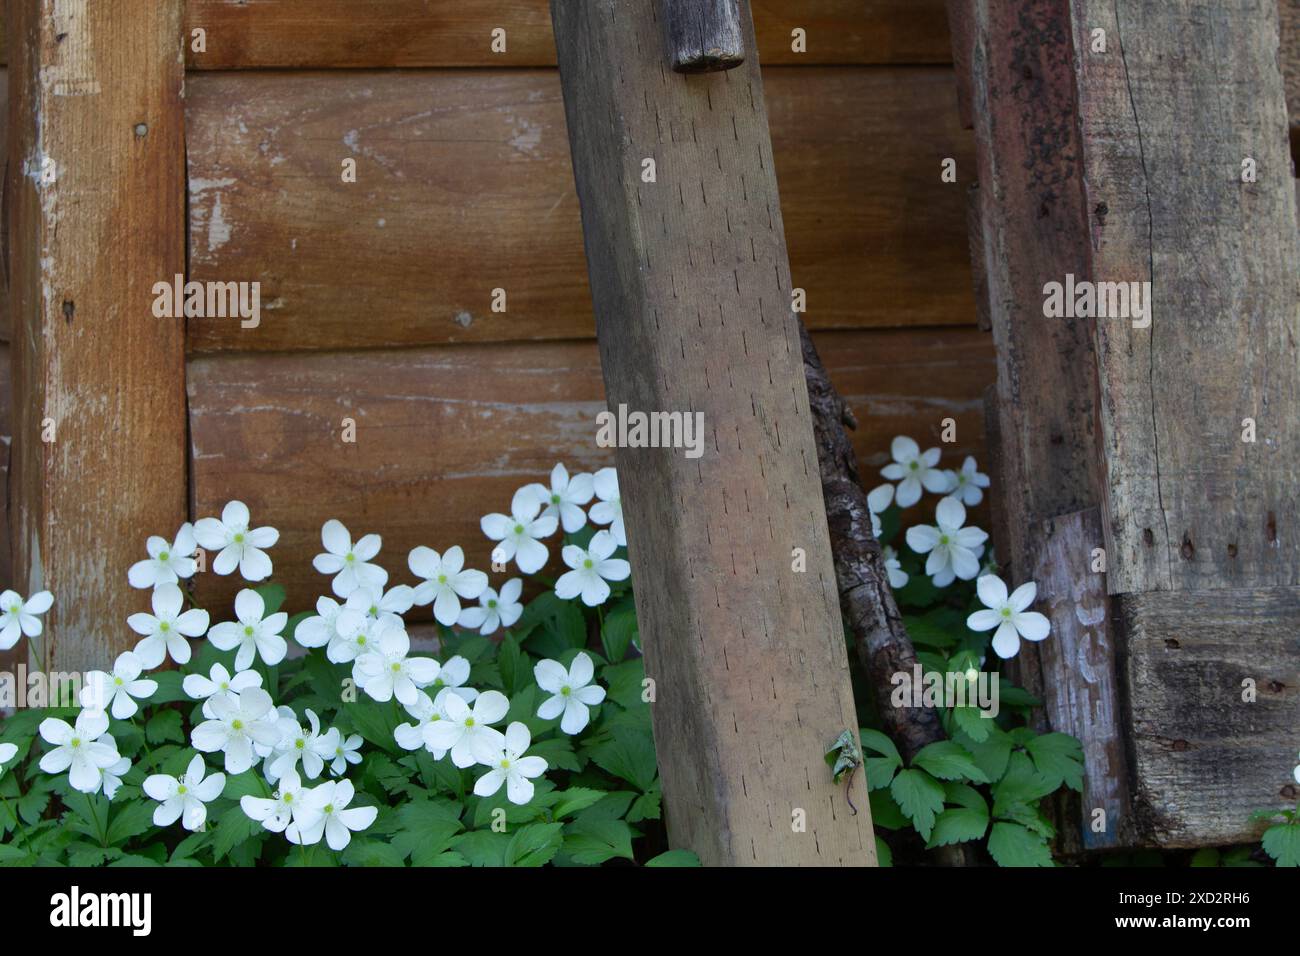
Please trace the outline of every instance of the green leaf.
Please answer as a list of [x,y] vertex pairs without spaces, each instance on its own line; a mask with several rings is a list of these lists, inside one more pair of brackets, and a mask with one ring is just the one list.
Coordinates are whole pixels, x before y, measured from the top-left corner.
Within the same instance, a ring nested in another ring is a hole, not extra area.
[[656,856],[647,861],[644,865],[648,867],[700,867],[701,863],[698,857],[693,851],[680,849],[666,851]]
[[608,660],[612,663],[619,663],[623,660],[638,630],[637,618],[634,606],[623,606],[605,615],[601,634],[602,646]]
[[879,835],[875,835],[875,844],[877,852],[878,867],[893,867],[892,851],[886,842]]
[[512,697],[533,682],[532,669],[529,657],[522,651],[518,639],[510,632],[501,641],[498,654],[498,665],[501,675],[504,689],[507,695]]
[[662,818],[661,802],[662,798],[661,791],[656,787],[638,796],[633,802],[626,815],[625,819],[630,823],[634,823],[645,820],[656,820]]
[[453,841],[454,847],[466,860],[470,866],[488,866],[499,867],[503,865],[505,851],[511,838],[508,834],[495,832],[488,830],[476,830],[462,834]]
[[991,735],[994,722],[990,717],[981,716],[989,712],[968,706],[952,707],[951,714],[958,728],[975,742],[980,743],[987,741]]
[[1054,866],[1048,846],[1045,840],[1017,824],[999,822],[994,824],[988,842],[988,851],[1000,867],[1049,867]]
[[911,820],[914,827],[924,840],[929,838],[936,816],[943,808],[944,791],[942,786],[924,771],[915,769],[904,769],[896,775],[890,786],[890,791],[903,813]]
[[914,644],[943,649],[956,645],[958,638],[966,632],[965,622],[960,613],[951,607],[942,606],[930,610],[921,615],[904,615],[904,624],[908,635]]
[[614,858],[634,859],[631,843],[632,831],[628,824],[620,820],[579,820],[568,825],[563,847],[574,862],[583,865],[598,865]]
[[1204,847],[1197,850],[1194,854],[1189,865],[1194,868],[1216,868],[1220,866],[1220,852],[1217,848],[1209,847]]
[[250,840],[260,832],[264,832],[260,823],[252,820],[244,814],[239,805],[235,804],[222,813],[217,822],[212,843],[214,861],[219,862],[230,853],[233,848]]
[[540,756],[548,762],[548,770],[560,769],[578,773],[582,768],[582,763],[574,751],[571,738],[558,736],[550,739],[533,742],[528,751],[528,756]]
[[882,756],[865,756],[864,762],[869,790],[877,790],[888,786],[894,775],[894,771],[902,766],[902,758],[893,742],[882,732],[868,728],[861,728],[859,732],[864,753],[870,750]]
[[[149,700],[149,705],[154,706],[178,702],[193,703],[193,699],[185,693],[182,686],[185,673],[177,670],[165,670],[149,673],[148,678],[158,683],[158,689]],[[204,677],[209,672],[204,671]]]
[[1300,823],[1292,822],[1271,827],[1263,833],[1262,843],[1264,851],[1277,862],[1278,867],[1300,867]]
[[504,854],[504,865],[515,867],[540,867],[549,862],[559,850],[564,840],[563,823],[542,823],[525,826],[515,832],[506,846]]
[[131,838],[147,831],[152,826],[153,804],[142,801],[134,801],[114,806],[106,833],[106,842],[111,845],[119,846]]
[[557,658],[567,650],[584,647],[587,642],[586,620],[575,602],[559,599],[552,590],[537,597],[525,608],[516,629],[522,634],[528,633],[526,644],[532,652],[543,657]]
[[979,783],[990,783],[989,779],[975,762],[973,756],[958,743],[951,740],[945,740],[932,743],[923,748],[912,761],[913,766],[926,770],[935,777],[944,780],[969,780]]
[[908,820],[904,815],[888,789],[878,789],[869,792],[869,800],[873,825],[881,829],[896,830],[908,826]]
[[652,734],[634,731],[620,734],[616,738],[591,746],[587,752],[593,761],[608,772],[632,784],[643,792],[649,790],[657,777],[657,765]]
[[931,835],[926,847],[930,848],[981,839],[986,831],[989,821],[988,810],[959,807],[946,809],[938,815]]
[[356,866],[404,867],[406,853],[391,844],[362,837],[353,839],[343,853],[341,859],[346,865]]
[[552,811],[554,818],[562,819],[588,807],[602,799],[607,795],[607,791],[578,787],[571,787],[558,794],[559,799]]
[[1083,771],[1083,752],[1081,744],[1074,736],[1061,733],[1048,733],[1033,738],[1025,744],[1038,771],[1046,781],[1054,782],[1053,791],[1063,784],[1073,790],[1081,792]]
[[958,730],[954,737],[971,755],[984,774],[992,781],[997,781],[1005,774],[1013,747],[1012,742],[1007,734],[994,724],[987,739],[983,741],[976,741]]
[[145,726],[145,733],[147,741],[151,744],[155,745],[170,741],[180,743],[185,742],[185,737],[182,727],[182,716],[178,710],[167,708],[157,711],[148,721]]

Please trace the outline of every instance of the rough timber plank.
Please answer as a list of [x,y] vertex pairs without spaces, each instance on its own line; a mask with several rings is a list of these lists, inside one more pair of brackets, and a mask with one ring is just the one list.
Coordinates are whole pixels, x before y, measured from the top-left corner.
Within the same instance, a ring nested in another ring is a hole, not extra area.
[[[1248,820],[1256,809],[1294,805],[1298,795],[1293,775],[1300,724],[1300,588],[1162,592],[1116,597],[1127,638],[1126,682],[1134,766],[1138,783],[1135,809],[1147,833],[1164,846],[1218,845],[1258,841],[1262,827]],[[1252,681],[1257,699],[1248,702],[1244,681]]]
[[[320,549],[319,524],[333,515],[351,528],[377,531],[385,538],[381,564],[405,581],[406,555],[413,546],[462,544],[472,565],[487,569],[491,543],[479,531],[479,516],[506,508],[516,487],[545,476],[557,460],[578,471],[613,464],[609,451],[594,447],[594,416],[606,406],[595,342],[459,346],[346,354],[247,355],[194,358],[188,367],[193,517],[218,514],[226,501],[238,497],[283,533],[271,555],[293,611],[309,609],[326,583],[309,565]],[[889,442],[896,433],[936,437],[943,417],[956,418],[960,442],[950,454],[983,456],[980,394],[993,377],[992,353],[986,338],[973,330],[817,332],[815,341],[837,389],[848,401],[860,424],[852,436],[863,469],[873,474],[889,460]],[[229,609],[238,582],[200,573],[196,592],[204,607]],[[345,416],[357,422],[357,443],[339,441]]]
[[[556,0],[552,8],[604,377],[610,405],[700,415],[707,438],[705,455],[693,461],[673,449],[616,450],[647,672],[661,688],[652,712],[661,777],[670,839],[712,865],[874,865],[875,850],[864,782],[833,783],[822,757],[832,740],[857,726],[811,421],[763,90],[756,56],[730,71],[683,77],[665,69],[660,45],[639,42],[657,32],[652,5],[635,0],[599,0],[579,6]],[[748,1],[740,6],[747,48],[753,41]],[[806,553],[806,572],[791,571],[791,547]],[[802,809],[807,828],[786,826]]]
[[[185,458],[184,340],[181,322],[153,317],[151,287],[161,278],[184,270],[183,66],[180,42],[180,0],[126,0],[108,4],[11,2],[8,7],[12,53],[7,189],[14,395],[23,396],[14,421],[11,495],[16,589],[24,593],[48,588],[56,596],[40,648],[46,665],[69,671],[104,666],[133,641],[124,619],[145,605],[125,584],[127,567],[139,558],[145,533],[173,533],[184,518]],[[46,418],[57,428],[53,442],[41,441]]]
[[[555,48],[546,0],[278,0],[250,3],[227,0],[188,0],[187,28],[203,27],[207,32],[206,52],[188,54],[191,69],[286,68],[361,68],[467,66],[554,66]],[[765,62],[803,64],[874,63],[946,63],[949,55],[942,0],[799,0],[761,0],[753,5],[760,54]],[[807,31],[807,53],[794,53],[791,48],[791,31],[797,26]],[[492,29],[506,29],[506,52],[491,52]]]
[[[472,341],[591,337],[594,330],[558,77],[554,70],[303,74],[206,74],[189,77],[187,88],[191,278],[202,281],[257,280],[262,284],[262,322],[255,330],[226,318],[190,321],[190,347],[195,350],[342,349]],[[789,210],[787,221],[794,281],[807,291],[810,322],[816,327],[966,324],[972,320],[969,263],[964,240],[962,185],[938,183],[940,160],[954,155],[963,171],[971,169],[969,139],[955,119],[949,70],[932,68],[852,69],[771,70],[767,73],[778,176]],[[492,289],[506,288],[508,312],[491,312]],[[344,158],[357,160],[357,183],[340,181]]]
[[[1094,219],[1091,274],[1097,282],[1152,282],[1150,328],[1115,318],[1096,322],[1110,593],[1290,585],[1300,582],[1300,351],[1300,248],[1278,48],[1276,0],[1226,0],[1212,4],[1180,0],[1073,0],[1079,73],[1079,106],[1089,209],[1107,211]],[[1106,29],[1110,53],[1085,52],[1091,30]],[[1242,162],[1248,156],[1258,164],[1258,182],[1242,183]],[[1245,418],[1257,421],[1258,441],[1241,440]]]
[[[1116,644],[1103,573],[1093,571],[1093,550],[1102,544],[1100,513],[1095,508],[1047,520],[1037,529],[1038,549],[1031,579],[1038,583],[1036,607],[1048,616],[1052,626],[1051,637],[1037,646],[1042,669],[1042,689],[1050,728],[1079,738],[1084,750],[1084,776],[1080,828],[1086,850],[1130,846],[1136,836],[1130,796],[1130,783],[1116,660]],[[1093,828],[1096,810],[1104,811],[1104,829],[1096,833]]]

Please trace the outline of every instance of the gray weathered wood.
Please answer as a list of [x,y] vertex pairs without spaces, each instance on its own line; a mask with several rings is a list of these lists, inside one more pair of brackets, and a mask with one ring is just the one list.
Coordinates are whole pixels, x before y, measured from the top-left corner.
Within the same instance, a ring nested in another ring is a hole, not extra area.
[[737,0],[656,0],[670,65],[676,73],[699,73],[733,69],[743,63],[745,58],[745,42]]
[[[1103,541],[1099,511],[1095,508],[1047,520],[1037,528],[1038,547],[1032,577],[1038,584],[1036,608],[1047,615],[1052,625],[1050,638],[1038,645],[1042,671],[1042,692],[1051,729],[1078,737],[1085,753],[1081,830],[1085,850],[1130,846],[1135,836],[1131,810],[1130,783],[1125,746],[1113,632],[1104,573],[1093,571],[1093,552]],[[1093,829],[1096,810],[1104,810],[1104,827],[1098,832]]]
[[[1152,309],[1148,329],[1121,318],[1095,323],[1101,388],[1100,415],[1111,593],[1300,584],[1300,256],[1282,76],[1278,66],[1278,20],[1276,0],[1227,0],[1211,4],[1181,0],[1072,0],[1078,68],[1079,119],[1089,209],[1107,211],[1093,218],[1091,278],[1097,282],[1152,282]],[[1091,52],[1091,36],[1098,28],[1106,31],[1107,53]],[[1255,419],[1258,441],[1241,440],[1245,418]],[[1257,182],[1242,182],[1243,160],[1257,164]]]
[[[640,0],[594,0],[580,4],[556,1],[552,9],[608,401],[634,410],[698,412],[705,416],[706,452],[694,461],[677,450],[619,448],[617,456],[648,674],[657,683],[653,717],[670,839],[713,864],[872,864],[875,853],[862,773],[851,782],[856,816],[846,802],[846,787],[834,784],[822,755],[840,733],[857,727],[810,417],[761,82],[753,57],[736,70],[683,78],[667,69],[659,45],[643,41],[657,29],[651,5]],[[753,49],[748,4],[741,4],[745,41]],[[792,571],[792,550],[806,554],[807,571]],[[806,814],[806,832],[791,825]]]
[[[1291,770],[1295,767],[1300,714],[1300,588],[1272,588],[1148,593],[1116,597],[1119,619],[1127,636],[1124,675],[1137,788],[1134,809],[1144,833],[1161,846],[1190,846],[1257,841],[1263,826],[1248,819],[1255,809],[1294,805],[1298,796]],[[1257,695],[1253,703],[1244,699],[1250,680]]]

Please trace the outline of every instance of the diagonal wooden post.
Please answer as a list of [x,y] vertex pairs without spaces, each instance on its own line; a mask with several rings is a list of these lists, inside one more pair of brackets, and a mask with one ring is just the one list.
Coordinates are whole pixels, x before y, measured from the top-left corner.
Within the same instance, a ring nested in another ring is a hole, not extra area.
[[186,443],[183,318],[155,318],[152,286],[185,271],[182,0],[120,0],[92,3],[10,0],[5,7],[10,42],[9,241],[15,403],[11,486],[15,587],[25,594],[48,588],[56,599],[35,652],[47,668],[70,671],[110,666],[114,655],[135,643],[124,619],[148,606],[147,597],[127,587],[127,567],[144,556],[146,534],[172,535],[185,519]]
[[863,774],[836,786],[823,757],[838,735],[857,726],[791,290],[789,267],[748,3],[738,5],[746,60],[733,70],[685,77],[670,70],[651,0],[595,0],[551,3],[608,400],[614,410],[703,414],[703,456],[689,458],[683,449],[619,448],[618,462],[648,675],[655,683],[654,722],[670,836],[674,845],[693,848],[707,864],[875,864],[875,853]]

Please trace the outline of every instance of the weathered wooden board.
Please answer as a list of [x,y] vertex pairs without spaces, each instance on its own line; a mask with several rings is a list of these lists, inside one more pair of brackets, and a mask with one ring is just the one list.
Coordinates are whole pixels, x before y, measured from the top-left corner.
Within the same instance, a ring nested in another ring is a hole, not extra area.
[[[619,448],[616,454],[646,667],[660,689],[652,712],[670,843],[696,851],[704,865],[875,865],[876,854],[865,783],[850,776],[842,788],[833,781],[822,758],[830,742],[857,725],[796,316],[791,312],[791,279],[762,83],[756,56],[727,71],[683,76],[666,69],[661,45],[640,41],[657,30],[653,5],[636,0],[553,1],[551,6],[605,382],[610,405],[638,410],[676,410],[699,419],[706,439],[698,457],[672,449]],[[745,48],[753,43],[748,1],[738,4]],[[806,556],[806,566],[792,571],[791,548]]]
[[[554,70],[391,73],[200,74],[187,84],[192,279],[261,281],[262,324],[251,330],[230,319],[191,319],[192,350],[343,349],[447,342],[590,337],[594,331],[558,78]],[[969,139],[956,120],[950,71],[942,68],[810,69],[766,70],[778,177],[785,200],[794,282],[807,291],[810,320],[819,327],[965,324],[973,320],[962,194],[972,166]],[[940,162],[946,155],[959,159],[959,183],[940,182]],[[506,289],[507,313],[491,312],[494,288]],[[357,182],[340,181],[344,159],[357,161]]]
[[1097,508],[1045,520],[1036,530],[1037,546],[1036,563],[1028,579],[1038,582],[1036,608],[1047,615],[1051,623],[1051,637],[1037,645],[1041,666],[1042,692],[1050,728],[1079,738],[1084,751],[1084,775],[1079,826],[1084,848],[1091,850],[1131,845],[1136,835],[1130,792],[1130,783],[1116,654],[1116,640],[1103,573],[1094,569],[1094,549],[1101,548],[1102,528]]
[[1127,637],[1125,666],[1131,742],[1138,785],[1135,810],[1146,832],[1162,845],[1181,846],[1254,842],[1263,828],[1248,819],[1256,809],[1294,806],[1298,795],[1293,775],[1300,724],[1300,588],[1157,592],[1115,598]]
[[[217,514],[226,501],[238,497],[283,533],[271,555],[293,610],[308,609],[328,583],[309,566],[320,547],[319,529],[326,517],[338,517],[354,531],[379,531],[386,541],[380,562],[396,577],[406,581],[406,555],[413,546],[462,544],[475,567],[487,568],[491,548],[478,527],[479,516],[506,508],[516,487],[543,478],[557,460],[584,471],[613,463],[609,451],[594,447],[594,415],[606,406],[595,342],[451,347],[349,354],[216,356],[191,359],[188,369],[193,517]],[[852,439],[865,473],[873,474],[889,460],[889,441],[899,433],[936,443],[943,417],[957,420],[959,442],[951,448],[952,461],[967,453],[982,455],[982,417],[978,396],[993,378],[992,354],[986,337],[972,330],[817,333],[816,342],[835,384],[860,421]],[[237,583],[200,573],[197,592],[205,606],[229,608]],[[355,445],[341,442],[344,417],[357,422]]]
[[1300,0],[1279,0],[1278,4],[1281,30],[1281,62],[1285,85],[1286,97],[1292,130],[1293,148],[1300,130]]
[[[1102,390],[1100,407],[1111,593],[1300,583],[1300,488],[1300,249],[1278,49],[1276,0],[1229,0],[1219,3],[1074,1],[1076,41],[1081,47],[1078,88],[1088,206],[1107,213],[1093,217],[1092,278],[1098,282],[1151,282],[1151,308],[1146,329],[1124,318],[1095,323]],[[1087,53],[1086,40],[1094,29],[1106,29],[1111,48],[1108,54]],[[1257,182],[1242,182],[1245,159],[1257,164]],[[1244,419],[1256,421],[1257,441],[1243,441]]]
[[69,671],[104,666],[134,641],[124,619],[148,604],[125,584],[127,568],[141,556],[145,532],[173,533],[185,516],[185,445],[184,339],[181,321],[152,315],[152,285],[185,267],[181,14],[180,0],[124,0],[113,4],[9,4],[12,64],[7,184],[10,301],[13,320],[13,391],[23,400],[15,409],[10,500],[16,589],[25,594],[47,588],[56,596],[39,649],[46,665]]
[[[7,345],[0,345],[0,585],[7,586],[13,581],[9,526],[9,467],[12,438],[12,381],[9,349]],[[13,672],[15,663],[26,658],[27,650],[25,639],[21,639],[17,645],[8,651],[0,651],[0,673]]]
[[[206,29],[206,51],[187,54],[191,69],[225,69],[259,67],[335,68],[339,67],[554,66],[555,48],[546,0],[273,0],[251,3],[222,0],[188,0],[186,27]],[[764,62],[818,64],[855,63],[944,63],[949,56],[941,0],[761,0],[753,5],[759,49]],[[806,53],[793,52],[791,31],[799,26],[806,31]],[[492,52],[493,29],[505,29],[505,52]]]

